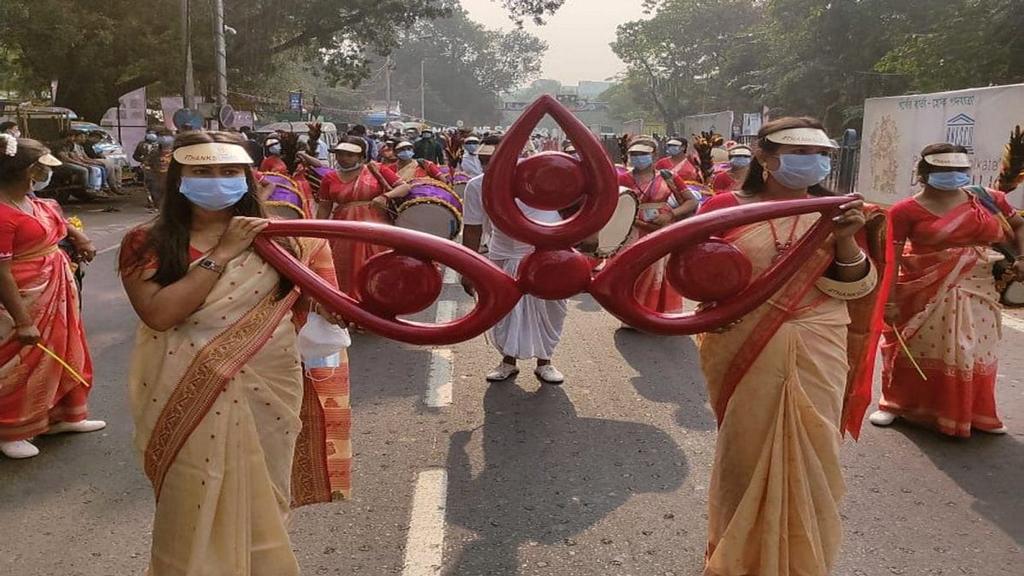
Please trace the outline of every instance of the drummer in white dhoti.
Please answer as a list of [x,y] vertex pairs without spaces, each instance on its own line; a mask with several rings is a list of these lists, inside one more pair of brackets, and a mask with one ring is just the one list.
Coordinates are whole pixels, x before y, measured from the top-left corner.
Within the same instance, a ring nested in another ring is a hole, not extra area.
[[[560,340],[568,307],[567,300],[544,300],[525,294],[512,311],[488,332],[487,338],[503,356],[502,362],[485,377],[489,382],[501,382],[519,373],[516,360],[537,358],[535,374],[543,383],[557,385],[563,383],[565,376],[551,364],[551,359]],[[489,220],[483,208],[482,197],[484,174],[470,180],[465,189],[463,223],[463,244],[471,250],[478,251],[483,230]],[[514,276],[522,259],[534,251],[535,247],[514,239],[493,225],[487,257],[507,273]],[[552,223],[562,219],[558,212],[536,209],[516,200],[525,216],[539,222]],[[486,171],[487,164],[501,140],[500,136],[488,136],[483,141],[478,153],[482,168]],[[462,284],[469,295],[475,295],[475,290],[467,278],[462,278]]]

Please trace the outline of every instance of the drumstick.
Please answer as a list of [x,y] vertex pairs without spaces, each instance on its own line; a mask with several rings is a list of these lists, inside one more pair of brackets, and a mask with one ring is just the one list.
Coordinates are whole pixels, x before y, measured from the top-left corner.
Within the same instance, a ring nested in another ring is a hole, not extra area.
[[63,367],[70,375],[81,383],[86,386],[91,386],[88,382],[73,368],[63,359],[54,352],[41,343],[37,342],[35,346],[51,357]]
[[919,365],[913,357],[908,346],[902,336],[899,330],[893,325],[892,329],[903,351],[920,376],[925,381],[929,380]]

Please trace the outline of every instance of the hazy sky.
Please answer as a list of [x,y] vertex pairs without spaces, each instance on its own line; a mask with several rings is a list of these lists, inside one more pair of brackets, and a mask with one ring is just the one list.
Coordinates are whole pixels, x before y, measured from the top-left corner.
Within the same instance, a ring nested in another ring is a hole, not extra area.
[[[609,45],[615,38],[616,27],[622,23],[647,17],[642,12],[642,0],[567,0],[562,8],[542,26],[536,26],[529,21],[524,28],[548,43],[549,48],[544,60],[541,77],[559,80],[564,84],[575,84],[581,80],[601,81],[613,76],[624,69],[624,65],[612,52]],[[514,25],[498,2],[490,0],[462,0],[462,4],[472,19],[491,28],[511,29]]]

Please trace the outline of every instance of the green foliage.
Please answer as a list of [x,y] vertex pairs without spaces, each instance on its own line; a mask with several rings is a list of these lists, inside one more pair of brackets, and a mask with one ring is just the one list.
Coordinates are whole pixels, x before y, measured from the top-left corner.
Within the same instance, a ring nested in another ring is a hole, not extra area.
[[535,36],[518,29],[507,32],[489,29],[469,19],[465,11],[458,9],[448,18],[421,22],[406,33],[402,43],[393,54],[395,72],[392,77],[392,98],[403,102],[403,111],[420,115],[420,66],[422,61],[425,74],[427,120],[449,124],[462,120],[468,124],[492,124],[500,118],[497,108],[499,94],[510,91],[538,74],[546,44]]
[[667,123],[689,114],[726,109],[749,112],[767,104],[774,114],[805,114],[820,117],[832,130],[860,124],[864,98],[1024,81],[1024,16],[1019,0],[774,0],[738,2],[730,0],[650,0],[645,3],[654,18],[621,25],[614,49],[629,67],[622,80],[643,110],[662,116]]
[[[87,118],[98,119],[123,93],[158,81],[165,87],[179,86],[182,76],[180,0],[0,0],[0,38],[3,62],[14,62],[20,84],[39,94],[47,89],[52,79],[59,81],[57,103],[74,109]],[[227,38],[230,86],[261,94],[260,87],[291,67],[306,67],[331,85],[357,86],[372,75],[371,63],[377,54],[387,54],[398,46],[403,33],[421,22],[449,15],[459,6],[456,0],[225,0],[225,23],[237,32]],[[214,88],[211,3],[203,0],[192,0],[191,16],[197,92],[210,97]],[[497,40],[507,43],[490,54],[490,65],[507,68],[512,64],[512,76],[521,75],[523,66],[508,59],[538,47],[520,32]],[[562,3],[556,0],[501,0],[514,17],[548,15]],[[505,80],[496,74],[482,80],[500,87]]]

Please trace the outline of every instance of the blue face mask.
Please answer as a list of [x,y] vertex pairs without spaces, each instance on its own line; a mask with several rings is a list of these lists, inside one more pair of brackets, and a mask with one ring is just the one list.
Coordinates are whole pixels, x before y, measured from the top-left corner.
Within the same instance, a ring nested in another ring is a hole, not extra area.
[[633,167],[637,169],[643,170],[649,167],[653,164],[653,156],[650,154],[644,154],[642,155],[638,155],[630,156],[630,161]]
[[207,178],[182,176],[179,190],[192,204],[209,211],[220,211],[235,205],[248,191],[248,184],[245,176]]
[[268,153],[274,155],[280,155],[281,153],[281,145],[279,144],[273,144],[267,148]]
[[397,152],[396,155],[398,158],[404,161],[411,160],[415,154],[413,150],[404,149]]
[[468,154],[475,155],[479,149],[479,145],[477,144],[465,144],[464,147],[465,150]]
[[740,168],[749,166],[751,162],[751,157],[739,156],[730,159],[730,165],[735,168]]
[[774,179],[787,188],[800,189],[816,185],[823,181],[831,173],[831,160],[829,156],[818,154],[781,154],[780,159],[780,167],[771,174]]
[[677,145],[666,146],[666,153],[670,156],[675,156],[679,155],[682,151],[682,147]]
[[927,182],[930,187],[940,190],[949,191],[954,191],[969,185],[971,181],[969,173],[958,171],[947,171],[945,172],[939,172],[928,174]]
[[150,142],[156,142],[157,140],[157,136],[158,135],[149,133],[145,135],[145,141]]

